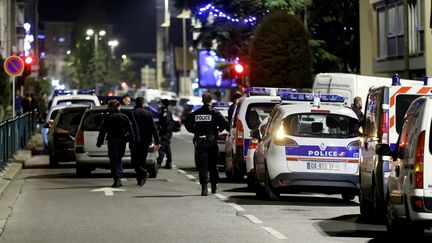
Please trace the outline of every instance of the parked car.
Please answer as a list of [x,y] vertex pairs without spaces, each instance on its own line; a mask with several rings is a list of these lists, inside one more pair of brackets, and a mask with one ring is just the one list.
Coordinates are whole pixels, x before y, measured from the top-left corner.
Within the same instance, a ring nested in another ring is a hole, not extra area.
[[57,105],[83,104],[85,105],[94,106],[99,106],[100,102],[97,96],[95,95],[93,90],[55,90],[52,100],[50,100],[49,105],[49,107]]
[[[90,107],[85,113],[79,127],[75,144],[76,166],[76,175],[83,176],[91,174],[91,171],[97,168],[109,168],[108,148],[106,143],[99,148],[96,145],[97,139],[102,121],[107,114],[108,114],[106,106],[100,106],[98,107]],[[156,178],[158,171],[157,160],[157,151],[153,144],[149,148],[146,163],[146,168],[149,173],[151,178]],[[127,144],[125,154],[122,160],[124,168],[132,168],[129,146]],[[131,111],[133,108],[129,106],[121,106],[121,112],[127,113]]]
[[389,145],[385,143],[379,143],[376,147],[377,154],[381,156],[388,156],[392,155],[393,159],[391,163],[391,171],[388,181],[388,188],[386,197],[387,209],[387,229],[391,236],[407,236],[410,238],[422,237],[424,233],[424,229],[430,229],[432,225],[432,142],[432,130],[431,126],[432,122],[432,96],[424,96],[413,101],[408,110],[403,121],[402,129],[399,136],[397,149],[392,153]]
[[[224,131],[220,132],[218,138],[218,142],[217,140],[219,151],[219,161],[218,166],[219,170],[223,170],[225,166],[226,160],[225,146],[226,140],[228,133],[225,129]],[[231,103],[227,102],[214,102],[212,105],[214,109],[218,111],[227,119],[228,119],[228,110]]]
[[[317,104],[303,103],[278,106],[272,113],[265,129],[264,136],[256,148],[254,159],[254,165],[257,183],[255,188],[257,197],[264,199],[279,199],[280,193],[287,192],[291,193],[306,192],[318,192],[330,194],[341,194],[344,200],[352,200],[358,193],[358,168],[359,156],[358,120],[355,113],[349,108],[343,105],[344,97],[330,98],[326,100],[338,100],[336,104]],[[253,137],[257,138],[260,133],[252,132]],[[325,96],[321,94],[322,102]],[[301,97],[301,93],[296,97]]]
[[49,130],[48,137],[48,142],[49,164],[51,166],[56,166],[60,162],[75,161],[75,138],[79,124],[84,113],[88,106],[84,105],[73,105],[60,109],[54,121],[52,126]]
[[44,149],[45,152],[49,151],[48,150],[48,133],[50,128],[52,127],[54,120],[58,113],[60,109],[61,109],[67,106],[68,105],[55,105],[57,106],[52,106],[48,112],[47,117],[46,115],[45,123],[41,129],[42,140]]
[[388,144],[392,150],[394,150],[402,127],[404,117],[408,108],[413,100],[432,91],[432,86],[421,86],[417,85],[407,86],[402,86],[397,81],[386,86],[376,87],[369,90],[365,106],[365,118],[363,126],[363,132],[361,140],[360,179],[360,193],[359,197],[360,205],[360,212],[363,218],[367,220],[385,220],[386,205],[385,198],[387,191],[387,183],[390,172],[390,158],[387,156],[381,156],[376,153],[376,146],[379,144]]

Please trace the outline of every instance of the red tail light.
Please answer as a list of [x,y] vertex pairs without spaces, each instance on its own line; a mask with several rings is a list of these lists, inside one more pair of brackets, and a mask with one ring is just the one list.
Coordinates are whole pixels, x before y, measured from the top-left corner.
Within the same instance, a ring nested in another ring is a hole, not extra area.
[[250,142],[249,143],[249,149],[256,149],[257,146],[259,142],[260,141],[256,138],[251,138]]
[[414,168],[415,170],[415,188],[422,189],[423,187],[423,173],[424,153],[425,135],[425,131],[422,131],[419,136],[418,139],[416,153],[416,160]]
[[387,144],[389,144],[389,113],[387,112],[383,112],[382,115],[382,119],[381,128],[382,138],[381,142]]
[[241,119],[237,119],[236,132],[236,145],[239,146],[243,146],[244,133],[243,126],[240,120]]
[[83,130],[79,129],[77,132],[76,137],[75,144],[78,145],[84,145],[84,137]]

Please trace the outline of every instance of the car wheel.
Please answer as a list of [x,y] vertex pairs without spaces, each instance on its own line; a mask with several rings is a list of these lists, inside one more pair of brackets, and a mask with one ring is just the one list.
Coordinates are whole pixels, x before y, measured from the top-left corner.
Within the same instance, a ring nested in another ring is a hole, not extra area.
[[158,166],[156,162],[155,162],[147,168],[148,174],[149,172],[149,177],[152,178],[156,178],[158,173]]
[[58,166],[59,163],[55,156],[56,155],[49,155],[49,165],[50,167],[54,167]]
[[401,232],[403,232],[403,228],[404,219],[397,217],[397,216],[394,210],[390,201],[389,196],[387,196],[386,202],[387,206],[387,210],[386,225],[388,234],[396,239],[399,238],[396,236],[400,236]]
[[266,188],[264,183],[259,181],[255,171],[254,176],[255,174],[255,189],[256,197],[259,199],[264,200],[265,198],[265,188]]
[[91,175],[91,168],[88,167],[84,165],[81,165],[77,164],[76,167],[76,176],[79,177],[87,177]]
[[349,202],[353,200],[354,200],[355,196],[354,194],[350,193],[342,193],[342,199],[347,202]]
[[273,187],[271,183],[270,177],[268,172],[267,165],[265,168],[265,176],[266,180],[265,185],[265,199],[268,200],[276,201],[279,200],[280,194],[280,192]]

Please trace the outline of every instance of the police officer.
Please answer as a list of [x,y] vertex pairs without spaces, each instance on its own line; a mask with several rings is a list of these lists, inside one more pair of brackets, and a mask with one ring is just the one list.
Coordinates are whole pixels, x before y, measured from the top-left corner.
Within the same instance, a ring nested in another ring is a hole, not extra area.
[[196,147],[199,172],[200,185],[202,186],[201,195],[206,197],[208,193],[207,184],[209,180],[208,175],[210,171],[211,194],[216,193],[217,185],[219,177],[217,168],[218,158],[218,148],[217,144],[218,132],[222,131],[228,128],[228,123],[221,113],[213,109],[211,106],[212,96],[208,93],[204,93],[202,97],[203,106],[189,115],[186,120],[185,125],[186,128],[189,132],[194,133],[194,143]]
[[354,98],[353,103],[351,107],[353,111],[354,111],[358,118],[361,127],[364,121],[364,115],[362,111],[362,102],[361,97],[358,97],[358,96]]
[[110,100],[108,103],[108,110],[109,114],[104,119],[100,129],[98,137],[96,146],[101,147],[105,139],[105,135],[108,142],[108,156],[110,160],[111,173],[114,180],[112,187],[118,187],[122,186],[121,180],[123,171],[122,164],[122,158],[125,152],[126,144],[128,142],[131,149],[133,148],[134,141],[133,140],[134,136],[132,126],[130,121],[128,117],[124,114],[120,113],[120,103],[116,100]]
[[145,101],[143,97],[138,97],[136,100],[136,105],[132,111],[132,115],[134,118],[138,135],[135,143],[134,148],[131,152],[131,160],[137,175],[137,183],[140,187],[144,185],[149,175],[145,168],[146,161],[149,147],[152,143],[154,141],[156,149],[159,149],[160,146],[159,137],[156,126],[154,122],[152,114],[149,110],[144,107]]
[[159,150],[159,155],[157,159],[158,165],[160,167],[162,163],[163,159],[166,153],[166,164],[164,168],[171,169],[172,167],[172,158],[170,142],[172,135],[172,131],[174,126],[174,122],[173,120],[171,111],[168,110],[169,103],[169,99],[163,99],[161,102],[162,107],[160,112],[159,119],[158,128],[161,141],[161,146]]
[[231,99],[232,103],[229,107],[228,112],[228,123],[230,126],[232,118],[236,104],[237,101],[240,97],[241,99],[242,94],[239,92],[235,92],[235,93],[231,95]]

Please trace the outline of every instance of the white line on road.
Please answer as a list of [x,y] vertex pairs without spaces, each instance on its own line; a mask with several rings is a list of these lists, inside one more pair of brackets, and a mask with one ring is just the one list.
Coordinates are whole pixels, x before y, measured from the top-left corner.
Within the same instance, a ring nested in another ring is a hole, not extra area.
[[263,226],[262,228],[269,233],[274,236],[278,239],[286,239],[288,238],[276,230],[270,227],[265,227]]
[[237,212],[241,212],[246,210],[245,209],[238,205],[234,203],[227,203],[234,208]]
[[248,214],[244,215],[244,216],[249,219],[252,223],[258,224],[262,224],[263,222],[253,215]]
[[192,180],[195,180],[196,178],[197,177],[187,174],[186,173],[186,177],[187,177]]
[[108,187],[104,187],[102,188],[91,190],[91,192],[104,192],[105,196],[112,196],[114,195],[114,191],[120,192],[123,191],[127,191],[124,189],[112,188]]
[[229,199],[227,197],[221,194],[215,194],[216,197],[223,201],[227,201]]
[[183,170],[180,169],[178,170],[177,171],[182,174],[186,174],[187,173]]

